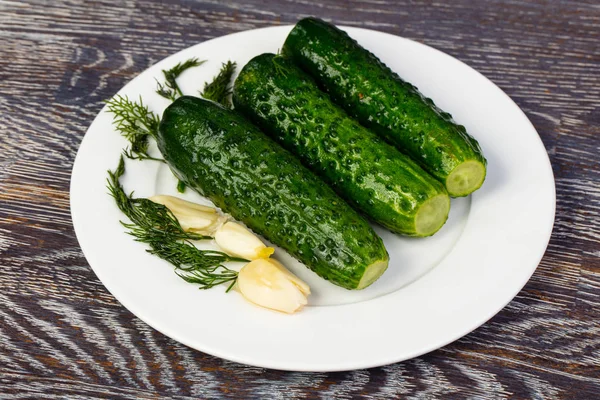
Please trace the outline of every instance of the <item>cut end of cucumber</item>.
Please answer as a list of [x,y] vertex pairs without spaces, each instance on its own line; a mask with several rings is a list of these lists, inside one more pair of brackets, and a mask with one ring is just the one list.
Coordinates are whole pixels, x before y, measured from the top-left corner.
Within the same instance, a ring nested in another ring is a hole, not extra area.
[[444,194],[440,194],[425,201],[420,207],[416,214],[415,223],[416,232],[417,236],[430,236],[437,232],[445,223],[448,217],[450,206],[450,199],[448,195]]
[[486,167],[482,162],[475,160],[471,160],[463,163],[456,167],[449,175],[446,181],[446,187],[449,193],[453,197],[460,197],[468,195],[481,187],[486,175]]
[[380,260],[375,262],[367,267],[356,289],[363,289],[367,287],[373,283],[384,273],[388,266],[389,258],[384,260]]

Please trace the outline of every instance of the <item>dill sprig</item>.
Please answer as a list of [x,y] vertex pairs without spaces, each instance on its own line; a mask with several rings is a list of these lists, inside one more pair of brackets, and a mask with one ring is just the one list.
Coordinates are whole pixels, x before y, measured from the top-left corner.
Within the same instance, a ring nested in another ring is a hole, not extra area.
[[230,96],[232,92],[231,80],[236,68],[236,62],[227,61],[227,63],[223,63],[220,72],[213,78],[212,82],[205,84],[204,89],[200,94],[203,97],[221,104],[226,107],[231,109],[232,105]]
[[285,60],[283,56],[279,54],[279,51],[278,54],[273,57],[272,59],[276,72],[284,77],[287,76],[286,67],[286,66],[281,64],[281,62],[285,62]]
[[238,273],[224,266],[223,262],[234,261],[246,262],[247,260],[230,256],[223,252],[211,250],[200,250],[190,242],[194,240],[210,239],[210,237],[196,233],[184,231],[174,215],[167,207],[143,198],[133,198],[132,194],[127,195],[119,181],[120,177],[125,173],[125,166],[124,159],[121,155],[117,170],[108,172],[108,188],[118,207],[129,219],[131,223],[120,222],[138,242],[146,243],[150,247],[147,251],[173,264],[177,275],[186,281],[200,285],[200,289],[207,289],[223,283],[230,283],[227,292],[231,289],[235,283]]
[[117,95],[107,101],[108,111],[114,114],[113,123],[115,127],[130,143],[129,148],[124,150],[125,157],[142,160],[147,159],[163,161],[148,155],[149,137],[156,137],[156,134],[160,120],[156,114],[149,110],[140,97],[138,101],[132,101],[126,96]]
[[176,81],[176,80],[185,70],[202,65],[206,60],[199,61],[197,58],[192,58],[184,62],[176,64],[175,66],[168,70],[162,70],[166,82],[163,84],[157,81],[157,88],[156,92],[163,97],[173,101],[179,96],[183,95],[181,90]]

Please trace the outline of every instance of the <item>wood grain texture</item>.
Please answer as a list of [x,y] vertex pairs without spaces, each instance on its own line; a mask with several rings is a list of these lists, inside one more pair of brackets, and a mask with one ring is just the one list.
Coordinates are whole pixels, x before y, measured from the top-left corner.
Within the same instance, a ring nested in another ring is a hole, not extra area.
[[[304,0],[194,1],[0,1],[0,397],[4,399],[31,398],[337,398],[390,399],[475,398],[600,399],[600,13],[598,1],[514,1],[510,0],[435,2],[377,0],[317,2]],[[379,368],[341,373],[288,373],[234,364],[187,348],[148,327],[120,305],[99,282],[82,255],[71,225],[68,193],[71,168],[80,141],[104,101],[151,64],[183,48],[220,35],[265,26],[292,23],[306,15],[317,15],[337,23],[380,30],[407,37],[438,48],[474,67],[506,91],[525,112],[538,130],[552,161],[557,190],[557,219],[548,250],[529,283],[505,309],[478,330],[442,349],[409,361]]]

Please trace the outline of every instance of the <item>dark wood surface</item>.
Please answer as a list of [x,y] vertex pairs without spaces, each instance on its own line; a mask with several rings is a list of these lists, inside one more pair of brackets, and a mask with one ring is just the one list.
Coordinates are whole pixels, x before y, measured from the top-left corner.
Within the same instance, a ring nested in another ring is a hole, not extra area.
[[[66,1],[26,2],[0,0],[0,398],[155,398],[159,397],[238,398],[475,398],[600,399],[600,3],[596,1],[512,1],[394,2],[386,0],[317,2],[284,0],[216,1]],[[412,360],[380,368],[341,373],[289,373],[239,365],[192,350],[151,329],[118,303],[98,281],[81,252],[72,227],[69,206],[69,183],[73,160],[82,137],[103,103],[129,80],[159,60],[179,50],[217,36],[258,27],[292,23],[306,15],[317,15],[336,23],[375,29],[414,39],[447,52],[482,72],[511,96],[535,125],[551,158],[557,189],[556,225],[546,254],[529,283],[505,309],[478,330],[439,350]]]

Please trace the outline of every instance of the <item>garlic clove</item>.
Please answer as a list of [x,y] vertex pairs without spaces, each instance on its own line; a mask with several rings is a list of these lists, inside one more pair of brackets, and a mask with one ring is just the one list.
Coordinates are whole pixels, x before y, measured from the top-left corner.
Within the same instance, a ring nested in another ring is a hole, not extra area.
[[174,196],[166,195],[156,195],[149,198],[152,201],[166,206],[170,209],[173,208],[179,209],[183,212],[201,211],[209,213],[217,213],[217,210],[213,207],[203,205],[184,200],[180,198]]
[[154,202],[166,206],[175,216],[184,231],[188,231],[210,236],[221,226],[227,221],[227,217],[219,214],[215,208],[202,205],[187,201],[173,196],[165,195],[154,195],[148,199]]
[[247,264],[240,270],[237,281],[237,287],[241,294],[249,301],[263,307],[291,314],[300,310],[307,304],[307,297],[310,293],[310,288],[306,284],[275,260],[271,259],[257,259]]
[[288,279],[295,285],[299,288],[301,292],[307,296],[311,294],[310,288],[307,284],[294,274],[286,268],[279,261],[274,259],[268,260],[277,267],[286,277]]
[[217,244],[224,251],[230,255],[250,260],[254,260],[264,258],[268,258],[274,251],[274,249],[265,245],[260,239],[249,230],[240,224],[230,221],[221,226],[216,232],[214,237]]

